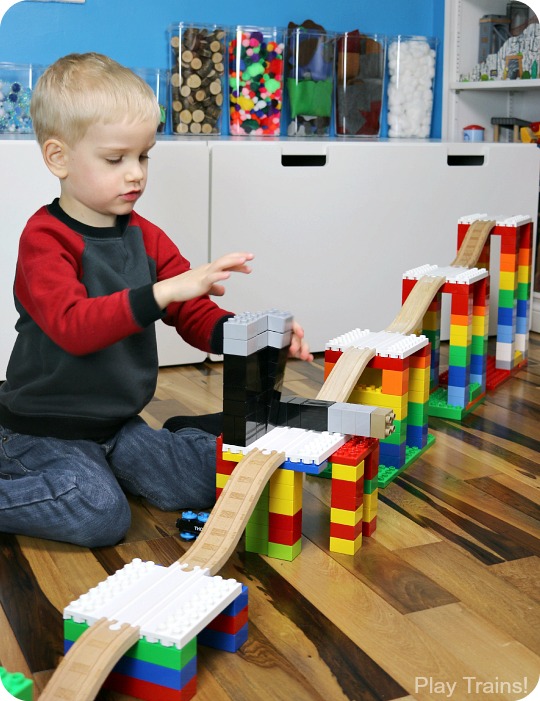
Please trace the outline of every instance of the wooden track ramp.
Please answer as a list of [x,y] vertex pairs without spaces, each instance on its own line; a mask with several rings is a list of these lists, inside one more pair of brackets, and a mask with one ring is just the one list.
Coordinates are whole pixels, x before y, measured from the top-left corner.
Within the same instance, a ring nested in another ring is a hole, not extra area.
[[[239,540],[265,486],[273,473],[285,460],[285,452],[264,453],[254,448],[236,466],[200,535],[188,551],[178,562],[186,565],[188,570],[198,566],[209,569],[211,575],[216,574],[230,557]],[[116,622],[102,618],[85,631],[65,656],[40,697],[40,701],[93,701],[111,670],[124,653],[139,640],[139,627],[125,624],[111,628]]]
[[446,282],[446,278],[442,276],[426,276],[420,278],[403,304],[399,313],[391,323],[385,330],[388,332],[394,332],[406,335],[412,333],[421,327],[423,318],[433,299],[440,288]]
[[285,460],[285,453],[275,451],[266,454],[255,448],[247,454],[238,464],[226,484],[201,533],[187,552],[178,562],[187,565],[188,570],[196,566],[209,569],[212,575],[216,574],[230,557],[240,538],[264,488],[273,473]]
[[116,622],[102,618],[84,632],[63,659],[40,697],[40,701],[93,701],[111,670],[124,653],[139,640],[139,628],[125,624],[115,629],[110,628]]
[[496,222],[491,220],[476,220],[470,226],[454,260],[450,265],[469,268],[475,267],[481,254],[488,237]]
[[346,402],[350,396],[354,388],[370,360],[376,355],[376,350],[372,348],[362,348],[350,347],[345,350],[336,363],[323,385],[316,398],[322,400],[340,402]]

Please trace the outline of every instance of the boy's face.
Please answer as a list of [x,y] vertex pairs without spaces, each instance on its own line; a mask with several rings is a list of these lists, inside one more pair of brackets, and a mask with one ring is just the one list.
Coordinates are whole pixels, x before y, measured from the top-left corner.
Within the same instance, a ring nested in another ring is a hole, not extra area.
[[100,123],[92,124],[82,139],[72,147],[65,146],[65,174],[61,181],[60,205],[67,214],[81,222],[98,227],[114,226],[118,215],[129,214],[146,187],[148,164],[148,153],[155,143],[156,124],[148,121],[137,123],[126,121],[108,124]]

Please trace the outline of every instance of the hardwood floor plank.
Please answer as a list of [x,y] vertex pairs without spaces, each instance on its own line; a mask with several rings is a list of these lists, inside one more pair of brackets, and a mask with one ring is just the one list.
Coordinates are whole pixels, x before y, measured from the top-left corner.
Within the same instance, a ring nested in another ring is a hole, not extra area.
[[429,545],[404,549],[398,552],[400,557],[448,590],[466,606],[490,622],[496,618],[498,628],[503,631],[538,655],[540,651],[540,609],[534,600],[496,575],[496,571],[478,562],[449,543],[443,542]]
[[0,666],[10,673],[19,672],[30,678],[31,673],[23,653],[2,606],[0,604],[0,640],[2,644],[0,651]]
[[540,558],[535,556],[491,566],[490,570],[519,590],[530,598],[540,603],[540,588],[538,585],[540,581]]
[[[497,628],[495,624],[477,615],[465,606],[457,603],[433,609],[412,613],[407,616],[419,627],[443,645],[454,655],[465,663],[473,665],[476,677],[481,680],[499,680],[505,683],[500,697],[513,700],[523,698],[522,688],[533,690],[540,670],[540,658],[525,647]],[[457,682],[456,693],[460,692],[464,696],[470,686],[462,677]],[[520,685],[520,692],[505,693],[515,685]],[[474,698],[475,693],[469,695]]]
[[398,611],[403,614],[456,602],[456,598],[443,588],[439,586],[420,572],[410,567],[400,558],[370,538],[364,538],[362,548],[354,558],[329,552],[329,510],[320,510],[320,502],[305,491],[303,505],[303,533],[324,552],[341,564]]

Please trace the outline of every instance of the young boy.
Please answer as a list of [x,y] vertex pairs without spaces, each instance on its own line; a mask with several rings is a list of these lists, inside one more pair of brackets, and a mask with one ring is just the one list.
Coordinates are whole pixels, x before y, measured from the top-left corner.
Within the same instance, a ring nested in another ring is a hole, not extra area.
[[[162,510],[209,508],[215,502],[215,436],[188,424],[178,432],[151,429],[138,415],[155,393],[158,365],[154,324],[158,319],[174,326],[185,340],[206,352],[222,352],[223,324],[231,315],[208,298],[225,293],[221,283],[233,272],[250,273],[251,252],[232,253],[193,270],[166,234],[132,210],[146,186],[149,155],[160,119],[160,109],[150,87],[135,74],[105,56],[91,53],[67,55],[48,68],[34,90],[31,107],[34,128],[47,167],[60,180],[60,197],[37,211],[29,220],[21,236],[14,289],[18,335],[0,393],[0,531],[30,535],[92,547],[114,544],[123,538],[130,524],[130,509],[124,492],[144,497]],[[311,359],[301,328],[296,325],[291,353],[304,359]]]

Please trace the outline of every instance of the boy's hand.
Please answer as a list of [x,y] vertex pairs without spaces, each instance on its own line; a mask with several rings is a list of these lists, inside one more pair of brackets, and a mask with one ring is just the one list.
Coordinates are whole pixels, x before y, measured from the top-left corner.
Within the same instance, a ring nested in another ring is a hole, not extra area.
[[289,351],[289,357],[294,358],[298,358],[309,362],[313,361],[313,355],[310,353],[309,346],[304,339],[304,329],[295,321],[293,321],[291,343]]
[[246,263],[254,258],[253,254],[244,252],[227,254],[212,262],[190,270],[171,278],[157,282],[153,286],[154,297],[159,307],[164,310],[171,302],[184,302],[206,294],[221,296],[226,292],[224,286],[218,283],[229,278],[231,272],[250,273],[251,269]]

